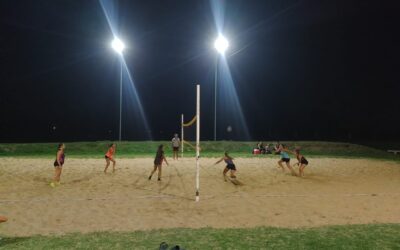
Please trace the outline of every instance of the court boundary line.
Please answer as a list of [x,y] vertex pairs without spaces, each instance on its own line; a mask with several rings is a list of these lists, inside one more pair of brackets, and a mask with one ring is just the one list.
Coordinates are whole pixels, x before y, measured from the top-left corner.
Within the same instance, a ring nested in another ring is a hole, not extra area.
[[[129,197],[125,198],[126,199],[107,197],[79,198],[73,199],[62,199],[58,198],[52,199],[10,199],[0,200],[0,204],[3,203],[12,203],[29,202],[60,201],[92,201],[113,200],[117,200],[144,199],[183,199],[183,197],[172,194],[164,194],[162,195],[145,195]],[[370,196],[374,197],[381,196],[400,196],[400,193],[352,193],[348,194],[288,194],[275,194],[253,195],[249,195],[237,194],[239,195],[232,194],[224,195],[224,197],[236,197],[259,198],[273,198],[300,197],[304,198],[313,197],[355,197]],[[217,195],[202,195],[206,199],[217,198]]]

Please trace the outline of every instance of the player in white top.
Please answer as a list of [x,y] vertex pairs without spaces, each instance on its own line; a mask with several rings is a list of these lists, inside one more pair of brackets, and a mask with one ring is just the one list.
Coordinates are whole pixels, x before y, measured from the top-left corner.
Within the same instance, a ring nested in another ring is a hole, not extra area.
[[181,143],[179,138],[178,135],[179,134],[174,134],[174,136],[172,140],[173,156],[173,160],[178,159],[178,155],[180,144]]

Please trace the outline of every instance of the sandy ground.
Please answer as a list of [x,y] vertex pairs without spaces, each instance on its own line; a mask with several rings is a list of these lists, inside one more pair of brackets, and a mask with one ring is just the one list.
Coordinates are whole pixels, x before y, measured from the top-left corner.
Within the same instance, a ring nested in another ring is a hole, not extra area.
[[223,164],[212,166],[216,159],[208,158],[201,158],[200,202],[194,202],[195,194],[195,160],[187,158],[176,161],[170,160],[170,165],[163,168],[163,177],[160,183],[154,177],[150,182],[147,178],[152,168],[152,158],[132,159],[117,159],[118,169],[115,173],[103,174],[104,159],[67,159],[62,177],[62,185],[52,189],[48,184],[53,174],[52,159],[1,158],[0,167],[0,214],[8,217],[9,221],[0,225],[0,234],[24,236],[38,234],[61,234],[71,232],[114,231],[126,231],[181,227],[199,228],[204,227],[213,227],[218,228],[267,226],[290,227],[308,227],[337,224],[383,223],[400,223],[400,163],[360,159],[334,159],[322,158],[310,159],[310,164],[306,169],[306,178],[295,177],[278,169],[276,163],[278,159],[244,158],[235,160],[238,170],[237,176],[244,186],[237,186],[223,180],[222,175]]

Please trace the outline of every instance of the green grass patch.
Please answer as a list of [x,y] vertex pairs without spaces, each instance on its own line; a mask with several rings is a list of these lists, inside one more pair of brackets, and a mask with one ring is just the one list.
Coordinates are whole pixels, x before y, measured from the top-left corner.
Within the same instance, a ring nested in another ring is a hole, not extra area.
[[[366,146],[348,143],[332,142],[306,141],[290,141],[285,143],[292,149],[297,146],[301,147],[304,155],[308,157],[334,157],[357,158],[369,158],[393,160],[400,160],[400,155],[395,156],[382,149]],[[233,157],[253,157],[252,151],[257,142],[223,141],[201,141],[201,157],[221,157],[224,151],[229,151]],[[57,143],[26,143],[24,144],[0,144],[0,156],[17,157],[55,157],[57,147]],[[154,157],[158,144],[164,144],[167,155],[171,155],[171,143],[168,141],[124,141],[117,143],[117,156],[126,158],[145,157]],[[66,143],[66,154],[70,157],[102,157],[106,151],[108,146],[112,142],[104,141],[98,141],[94,142],[72,142]],[[185,145],[185,157],[193,157],[195,153],[194,149]],[[258,157],[271,157],[266,154]]]
[[400,249],[400,224],[369,224],[363,225],[329,226],[316,228],[298,229],[291,229],[266,227],[242,229],[215,229],[211,228],[195,229],[168,229],[148,231],[126,232],[101,232],[85,234],[75,233],[62,236],[5,237],[0,242],[0,249],[158,249],[160,242],[167,242],[170,246],[178,245],[186,249],[364,249]]

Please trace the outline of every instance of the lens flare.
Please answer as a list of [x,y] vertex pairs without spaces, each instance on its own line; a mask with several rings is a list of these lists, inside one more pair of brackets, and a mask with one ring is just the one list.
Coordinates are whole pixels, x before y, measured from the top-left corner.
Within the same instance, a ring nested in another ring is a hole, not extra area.
[[122,54],[122,53],[125,48],[125,44],[117,37],[115,37],[111,44],[111,46],[118,54]]
[[216,40],[214,44],[215,49],[221,54],[224,54],[228,47],[229,47],[229,43],[227,39],[222,35],[219,35],[219,36]]

